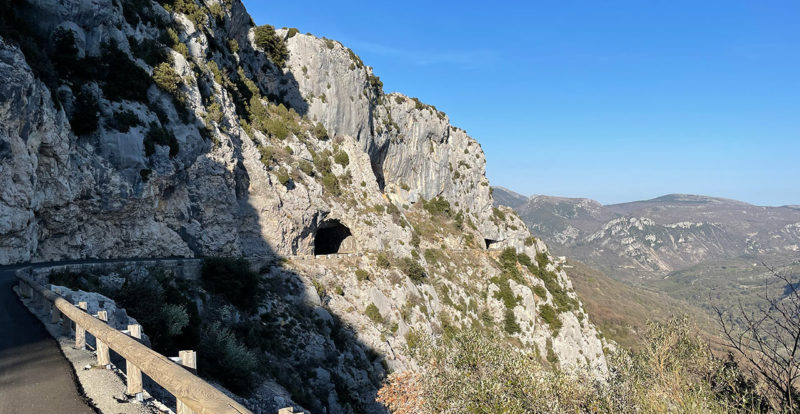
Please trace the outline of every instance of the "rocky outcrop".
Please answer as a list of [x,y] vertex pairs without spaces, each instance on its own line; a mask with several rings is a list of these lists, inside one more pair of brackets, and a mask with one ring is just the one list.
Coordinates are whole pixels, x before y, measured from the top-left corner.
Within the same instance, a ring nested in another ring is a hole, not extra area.
[[[271,45],[263,43],[241,1],[174,2],[169,11],[156,2],[125,0],[72,1],[38,0],[13,10],[14,24],[25,23],[23,48],[0,37],[0,200],[0,264],[79,258],[237,256],[266,259],[280,255],[294,258],[314,309],[301,323],[314,323],[332,312],[360,326],[357,333],[374,348],[391,355],[397,368],[413,368],[413,361],[402,347],[411,328],[437,334],[448,321],[463,328],[484,317],[468,303],[485,311],[488,326],[514,319],[521,327],[507,334],[549,355],[552,350],[564,367],[588,366],[601,376],[606,371],[602,348],[565,275],[512,210],[493,207],[484,154],[479,144],[434,107],[397,93],[385,94],[379,80],[355,53],[335,41],[282,29],[269,39],[287,46],[286,65],[279,67]],[[336,267],[325,261],[301,262],[316,252],[367,254],[362,266],[375,272],[371,285],[352,289],[355,267]],[[523,278],[491,281],[503,272],[495,258],[505,248],[528,256]],[[556,305],[554,293],[556,288],[572,306],[560,306],[558,330],[542,325],[541,307]],[[340,304],[313,289],[319,278],[328,279],[332,291],[348,282],[348,298]],[[297,349],[335,351],[329,331],[322,330]],[[366,372],[335,372],[360,385],[358,399],[366,401],[377,380],[359,380]],[[537,255],[548,258],[554,283],[546,286],[529,260]],[[394,331],[363,317],[362,311],[369,302],[398,327]],[[425,309],[417,304],[408,322],[399,312],[410,297],[426,301]],[[344,412],[333,387],[324,405],[331,412]],[[493,296],[503,288],[522,298],[509,304]],[[35,43],[46,57],[24,48]],[[376,255],[389,253],[388,268]],[[271,306],[291,311],[277,300]],[[371,398],[371,411],[381,411]]]

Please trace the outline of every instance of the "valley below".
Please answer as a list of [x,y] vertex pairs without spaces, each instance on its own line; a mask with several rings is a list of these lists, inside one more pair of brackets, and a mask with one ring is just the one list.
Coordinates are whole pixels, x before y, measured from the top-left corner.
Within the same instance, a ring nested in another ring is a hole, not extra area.
[[784,295],[785,283],[774,278],[772,272],[796,276],[800,270],[800,210],[797,206],[763,207],[732,200],[703,196],[675,194],[648,200],[606,206],[589,199],[567,198],[535,195],[529,198],[504,188],[494,188],[495,204],[508,205],[517,211],[535,236],[548,241],[554,253],[579,261],[568,271],[585,303],[595,302],[589,297],[601,295],[605,304],[617,303],[607,309],[599,309],[592,314],[622,343],[631,343],[628,334],[639,331],[642,319],[663,319],[673,314],[689,313],[711,338],[719,334],[716,310],[730,310],[740,306],[752,313],[765,304],[765,294]]

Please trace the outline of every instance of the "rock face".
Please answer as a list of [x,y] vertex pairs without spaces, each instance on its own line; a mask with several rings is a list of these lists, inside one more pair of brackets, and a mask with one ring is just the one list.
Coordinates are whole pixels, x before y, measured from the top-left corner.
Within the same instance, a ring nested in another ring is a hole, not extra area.
[[[510,209],[494,208],[481,146],[434,107],[397,93],[385,94],[380,81],[355,53],[335,41],[284,29],[270,32],[255,28],[241,1],[176,1],[168,9],[147,0],[38,0],[7,8],[0,26],[0,264],[80,258],[239,256],[256,258],[291,257],[309,287],[321,276],[333,291],[347,282],[348,299],[339,304],[310,288],[308,297],[320,319],[334,311],[338,317],[363,324],[357,331],[365,342],[391,356],[397,369],[414,368],[413,361],[402,347],[411,327],[436,334],[445,328],[516,321],[520,329],[508,329],[508,336],[549,355],[552,350],[563,367],[588,366],[600,376],[606,371],[602,345],[563,273],[541,242],[533,241],[521,220]],[[342,268],[309,258],[314,254],[353,253],[366,255],[362,264]],[[506,281],[496,256],[504,249],[522,254],[518,278]],[[370,302],[389,320],[397,320],[397,329],[364,318],[362,310]],[[543,306],[559,306],[559,329],[543,324],[540,313]],[[352,283],[358,266],[373,270],[371,285]],[[329,412],[347,412],[334,389],[324,405]],[[507,304],[494,296],[505,288],[517,298]],[[410,296],[422,300],[404,315],[400,313]],[[367,401],[370,390],[365,384],[358,398]],[[534,256],[544,260],[540,267],[529,262]],[[372,398],[369,411],[382,411]],[[557,305],[556,292],[569,306]],[[322,334],[317,342],[332,342]],[[285,45],[286,55],[275,44]]]
[[[733,200],[693,195],[673,194],[650,200],[604,206],[593,200],[538,196],[529,197],[526,202],[515,207],[534,235],[554,243],[556,251],[608,270],[664,274],[702,263],[749,256],[769,260],[796,258],[800,243],[800,210],[792,206],[774,207],[761,207]],[[503,199],[519,199],[516,194],[504,189],[495,189],[495,195],[502,194]]]

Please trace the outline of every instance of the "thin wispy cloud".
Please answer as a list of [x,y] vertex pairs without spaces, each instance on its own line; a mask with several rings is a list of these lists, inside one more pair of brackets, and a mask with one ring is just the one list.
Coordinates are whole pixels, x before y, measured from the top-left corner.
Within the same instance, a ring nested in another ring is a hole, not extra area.
[[346,43],[357,53],[369,53],[400,60],[419,66],[446,65],[457,65],[463,68],[468,69],[489,63],[497,59],[497,52],[489,50],[442,50],[438,51],[405,49],[388,46],[370,42],[350,41]]

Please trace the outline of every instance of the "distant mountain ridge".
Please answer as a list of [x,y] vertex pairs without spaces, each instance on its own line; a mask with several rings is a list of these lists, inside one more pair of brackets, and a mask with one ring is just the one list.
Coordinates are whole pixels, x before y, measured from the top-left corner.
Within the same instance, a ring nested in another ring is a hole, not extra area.
[[538,195],[527,197],[500,187],[494,187],[495,204],[501,204],[506,200],[513,200],[511,207],[516,210],[534,235],[551,244],[554,251],[615,273],[645,274],[665,274],[690,267],[706,261],[746,257],[765,259],[796,257],[800,254],[800,210],[796,206],[764,207],[724,198],[684,194],[670,194],[648,200],[606,205],[590,199],[557,197]]

